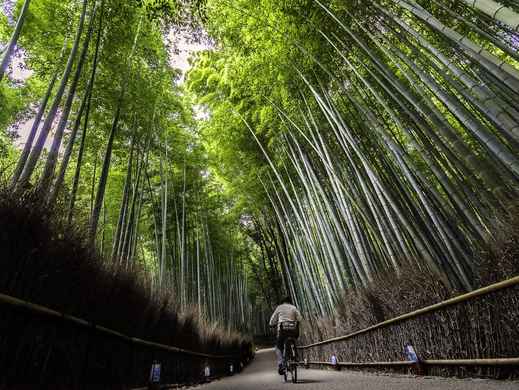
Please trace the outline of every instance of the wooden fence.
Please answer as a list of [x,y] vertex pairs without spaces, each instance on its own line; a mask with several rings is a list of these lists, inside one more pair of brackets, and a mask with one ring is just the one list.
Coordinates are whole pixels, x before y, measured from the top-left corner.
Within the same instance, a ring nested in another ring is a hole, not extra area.
[[235,355],[225,355],[202,353],[129,336],[119,332],[49,308],[0,293],[0,365],[2,373],[0,377],[0,389],[10,389],[16,384],[34,385],[36,387],[52,384],[52,388],[59,389],[82,388],[85,384],[96,385],[96,388],[125,389],[148,384],[151,366],[155,361],[161,364],[161,383],[183,384],[204,381],[206,376],[215,377],[237,372],[253,358],[252,351],[242,351]]
[[[421,365],[420,369],[433,374],[444,375],[477,376],[500,378],[517,378],[519,371],[519,277],[515,277],[385,321],[349,334],[312,343],[299,347],[301,358],[308,364],[324,367],[377,368],[406,370],[416,364],[407,360],[404,351],[404,345],[410,343],[414,346],[420,359]],[[332,359],[337,360],[337,364],[330,363]]]

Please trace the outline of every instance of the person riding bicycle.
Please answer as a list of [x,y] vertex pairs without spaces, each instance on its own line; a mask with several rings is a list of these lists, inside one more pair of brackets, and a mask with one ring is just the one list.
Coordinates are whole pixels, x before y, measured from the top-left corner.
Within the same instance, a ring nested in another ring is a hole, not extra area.
[[288,296],[282,300],[280,305],[275,310],[270,320],[269,325],[277,328],[277,336],[275,350],[277,358],[278,368],[279,375],[283,375],[283,348],[286,338],[290,337],[297,338],[299,335],[299,322],[303,319],[299,311],[292,303],[292,299]]

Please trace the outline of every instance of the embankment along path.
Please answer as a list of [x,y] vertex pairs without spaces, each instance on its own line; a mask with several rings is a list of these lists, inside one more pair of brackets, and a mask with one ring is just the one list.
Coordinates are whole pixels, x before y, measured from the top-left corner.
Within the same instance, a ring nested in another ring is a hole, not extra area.
[[199,389],[210,390],[286,390],[292,387],[296,390],[436,390],[519,390],[519,381],[510,382],[475,379],[456,379],[432,377],[417,377],[398,375],[393,376],[372,374],[348,371],[335,372],[330,371],[298,369],[299,384],[283,383],[282,377],[277,374],[274,351],[272,348],[258,351],[254,360],[241,374],[198,387]]

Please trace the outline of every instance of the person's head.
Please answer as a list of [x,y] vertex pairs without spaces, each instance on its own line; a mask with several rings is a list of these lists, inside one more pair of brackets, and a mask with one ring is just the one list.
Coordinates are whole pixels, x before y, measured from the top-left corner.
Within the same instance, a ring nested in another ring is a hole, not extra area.
[[291,297],[287,295],[288,296],[286,296],[281,300],[281,304],[293,304]]

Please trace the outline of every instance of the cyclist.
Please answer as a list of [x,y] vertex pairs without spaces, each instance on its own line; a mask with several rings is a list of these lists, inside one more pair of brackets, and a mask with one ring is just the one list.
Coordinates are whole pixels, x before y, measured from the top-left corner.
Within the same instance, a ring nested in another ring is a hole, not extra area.
[[[283,362],[283,350],[285,339],[290,336],[297,338],[299,334],[299,322],[303,319],[299,311],[292,303],[291,297],[287,296],[282,300],[280,305],[275,310],[270,320],[269,325],[277,328],[277,335],[275,351],[276,352],[278,367],[278,372],[281,376],[284,374]],[[283,327],[283,323],[291,324],[292,334],[287,334],[287,331]]]

